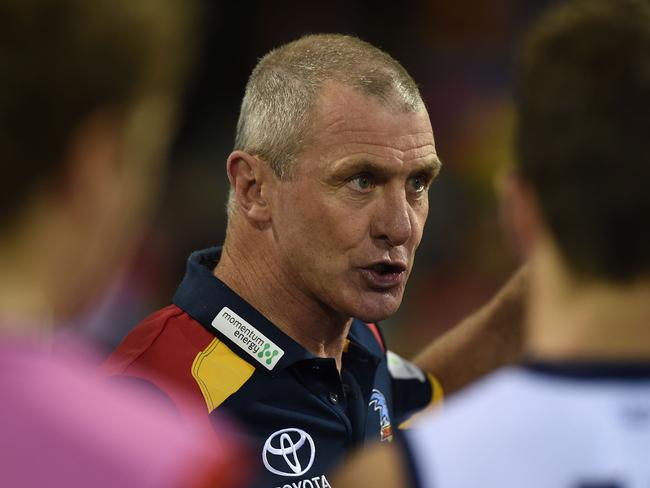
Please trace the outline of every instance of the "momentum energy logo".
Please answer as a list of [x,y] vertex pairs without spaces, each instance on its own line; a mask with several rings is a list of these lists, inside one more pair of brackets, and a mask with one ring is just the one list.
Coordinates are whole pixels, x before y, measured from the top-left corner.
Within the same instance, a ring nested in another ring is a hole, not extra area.
[[231,340],[252,357],[269,370],[272,370],[285,352],[254,327],[233,311],[227,307],[221,309],[212,322],[212,326],[218,330]]

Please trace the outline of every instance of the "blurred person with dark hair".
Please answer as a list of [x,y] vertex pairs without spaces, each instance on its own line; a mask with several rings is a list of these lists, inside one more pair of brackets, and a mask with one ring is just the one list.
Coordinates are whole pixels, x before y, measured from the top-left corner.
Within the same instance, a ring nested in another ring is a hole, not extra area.
[[80,343],[59,337],[58,328],[96,300],[136,238],[159,180],[163,152],[171,130],[173,113],[187,68],[191,42],[192,2],[155,0],[0,0],[0,159],[2,171],[0,198],[0,392],[0,485],[7,487],[176,487],[207,486],[236,480],[225,466],[238,451],[229,433],[218,439],[189,425],[181,427],[176,416],[148,395],[129,389],[104,385],[91,371],[97,363]]
[[360,39],[336,34],[309,35],[273,50],[260,60],[249,79],[241,109],[234,149],[226,162],[231,189],[227,235],[223,248],[212,248],[190,255],[186,275],[174,298],[174,304],[153,314],[133,330],[109,360],[107,372],[150,382],[173,399],[179,384],[205,403],[205,417],[224,411],[233,415],[250,431],[263,466],[259,486],[330,486],[325,473],[351,448],[374,440],[391,441],[395,431],[412,413],[440,400],[443,387],[451,392],[480,373],[517,357],[520,295],[524,280],[520,275],[495,300],[453,334],[451,342],[443,340],[420,357],[417,366],[387,350],[376,322],[392,315],[399,307],[428,212],[428,190],[440,168],[428,114],[414,80],[394,58]]
[[517,147],[519,171],[503,185],[504,206],[512,230],[529,262],[530,286],[525,348],[528,362],[495,373],[449,401],[442,414],[428,416],[389,448],[379,446],[354,458],[335,482],[336,488],[374,486],[470,487],[580,487],[641,488],[650,485],[650,225],[650,194],[645,187],[650,176],[650,3],[644,0],[576,0],[558,6],[541,19],[527,37],[519,65]]

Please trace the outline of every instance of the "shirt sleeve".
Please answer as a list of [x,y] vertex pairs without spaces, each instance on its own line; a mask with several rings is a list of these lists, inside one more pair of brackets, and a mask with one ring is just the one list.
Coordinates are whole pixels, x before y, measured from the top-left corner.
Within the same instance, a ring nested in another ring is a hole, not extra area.
[[388,370],[392,385],[394,414],[400,428],[408,428],[409,421],[413,415],[431,406],[441,403],[443,398],[443,390],[438,380],[430,374],[424,371],[411,362],[388,350],[386,354]]

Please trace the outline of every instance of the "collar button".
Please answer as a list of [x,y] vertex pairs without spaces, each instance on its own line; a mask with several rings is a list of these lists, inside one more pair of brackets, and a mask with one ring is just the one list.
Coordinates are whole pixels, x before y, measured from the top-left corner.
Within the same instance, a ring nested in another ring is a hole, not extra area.
[[333,392],[329,394],[329,399],[332,404],[337,405],[339,402],[339,395]]

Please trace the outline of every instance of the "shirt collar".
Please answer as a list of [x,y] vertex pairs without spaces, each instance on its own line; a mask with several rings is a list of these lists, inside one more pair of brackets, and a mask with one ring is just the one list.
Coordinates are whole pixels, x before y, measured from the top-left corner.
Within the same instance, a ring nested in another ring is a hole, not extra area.
[[[215,336],[229,345],[234,352],[260,370],[274,376],[287,367],[299,361],[317,359],[314,355],[282,331],[212,273],[220,258],[222,247],[214,247],[192,253],[188,259],[186,273],[173,298],[173,302]],[[265,357],[253,356],[238,343],[213,326],[213,322],[218,315],[224,311],[225,306],[278,347],[283,354],[271,370],[264,366]],[[382,357],[381,349],[364,322],[354,319],[348,338],[356,347],[351,349],[350,353],[358,353],[358,348],[378,361]]]
[[635,381],[639,380],[646,381],[650,378],[650,362],[646,360],[633,361],[627,360],[616,361],[592,360],[581,360],[547,361],[536,359],[529,359],[523,363],[523,367],[530,372],[541,375],[560,377],[578,380],[591,380],[595,381],[602,380]]

